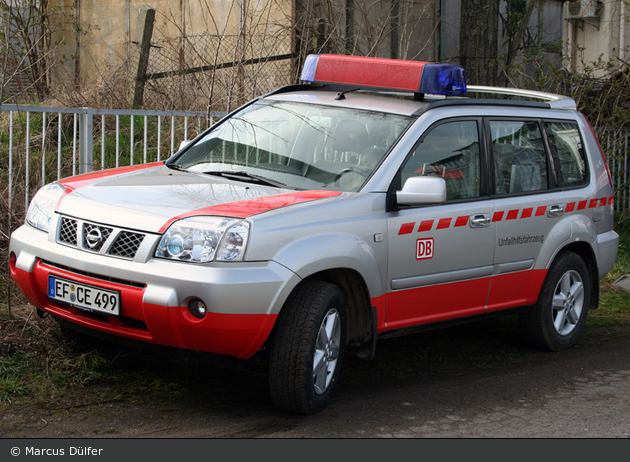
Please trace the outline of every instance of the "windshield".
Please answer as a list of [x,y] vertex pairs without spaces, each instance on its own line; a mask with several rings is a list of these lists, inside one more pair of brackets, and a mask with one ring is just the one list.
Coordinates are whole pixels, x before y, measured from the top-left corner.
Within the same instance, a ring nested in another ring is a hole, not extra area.
[[180,168],[196,172],[218,175],[246,181],[264,179],[265,183],[297,189],[325,189],[345,191],[358,191],[411,121],[408,117],[372,112],[296,103],[259,101],[245,108],[223,122],[194,144],[187,148],[183,154],[173,161]]

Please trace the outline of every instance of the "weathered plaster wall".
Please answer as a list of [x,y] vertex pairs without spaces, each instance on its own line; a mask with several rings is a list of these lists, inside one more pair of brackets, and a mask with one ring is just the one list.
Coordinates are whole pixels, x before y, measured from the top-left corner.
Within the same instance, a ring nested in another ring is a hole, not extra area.
[[125,68],[133,59],[137,46],[134,42],[139,38],[138,14],[141,8],[153,8],[156,12],[153,42],[175,37],[203,34],[220,34],[237,35],[243,22],[251,29],[261,29],[263,21],[269,27],[290,28],[292,9],[292,0],[169,0],[139,1],[131,0],[51,0],[51,6],[58,6],[67,20],[73,22],[75,27],[67,27],[64,32],[55,36],[54,41],[58,43],[57,54],[60,59],[52,77],[57,84],[88,83]]

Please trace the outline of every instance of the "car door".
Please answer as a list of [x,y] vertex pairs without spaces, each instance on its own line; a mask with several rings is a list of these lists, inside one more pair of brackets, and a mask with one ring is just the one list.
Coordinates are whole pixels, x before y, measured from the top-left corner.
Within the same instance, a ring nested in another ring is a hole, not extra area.
[[458,118],[437,123],[426,131],[403,166],[400,175],[400,186],[411,176],[428,175],[443,177],[447,186],[447,200],[444,204],[416,207],[402,207],[388,214],[388,272],[389,290],[387,300],[387,328],[392,329],[484,313],[492,274],[495,225],[492,221],[495,206],[486,193],[480,119]]
[[[496,210],[493,217],[497,235],[494,256],[495,275],[492,282],[488,304],[488,312],[517,306],[528,305],[535,302],[546,274],[546,261],[540,262],[541,254],[545,254],[545,242],[552,239],[556,241],[563,238],[558,236],[558,231],[554,230],[554,236],[550,235],[555,226],[566,214],[566,196],[557,185],[556,175],[552,167],[554,161],[549,152],[549,145],[544,134],[546,124],[553,140],[553,130],[562,131],[564,125],[547,124],[537,119],[488,119],[486,127],[488,133],[489,147],[494,173],[494,201]],[[580,166],[569,158],[570,166],[557,166],[556,171],[563,168],[572,175],[567,181],[580,183],[585,180],[584,162]]]

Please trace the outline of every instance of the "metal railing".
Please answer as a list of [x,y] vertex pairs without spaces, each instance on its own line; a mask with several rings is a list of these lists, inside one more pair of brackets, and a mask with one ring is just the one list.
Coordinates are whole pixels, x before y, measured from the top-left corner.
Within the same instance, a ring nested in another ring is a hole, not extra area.
[[[64,177],[101,169],[164,160],[175,153],[181,141],[193,138],[226,114],[188,111],[123,110],[27,106],[3,104],[0,108],[0,192],[8,201],[1,212],[21,216],[28,206],[33,193],[44,184]],[[615,211],[620,212],[630,211],[630,190],[628,164],[630,153],[630,130],[598,130],[598,136],[608,160],[615,188]],[[15,204],[16,193],[23,194],[23,203]]]
[[0,106],[0,171],[7,172],[2,175],[3,190],[6,194],[9,211],[13,208],[16,189],[24,189],[24,208],[28,207],[33,190],[51,181],[69,176],[107,168],[164,160],[175,153],[181,141],[192,138],[208,127],[225,113],[212,113],[209,118],[207,112],[185,111],[121,110],[84,108],[70,108],[27,106],[4,104]]
[[607,159],[615,191],[615,200],[614,204],[616,212],[630,212],[630,180],[628,160],[630,156],[630,130],[599,130],[597,134]]

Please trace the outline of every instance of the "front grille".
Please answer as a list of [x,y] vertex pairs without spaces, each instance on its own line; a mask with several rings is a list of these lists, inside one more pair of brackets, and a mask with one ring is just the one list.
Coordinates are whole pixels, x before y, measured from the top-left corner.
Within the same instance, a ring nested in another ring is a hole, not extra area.
[[135,258],[137,252],[146,235],[144,234],[89,222],[68,217],[62,217],[58,232],[57,241],[61,244],[67,245],[85,251],[129,259]]
[[119,256],[125,258],[133,258],[144,237],[144,234],[123,231],[121,232],[109,251],[111,255]]
[[77,234],[78,236],[77,225],[78,225],[77,221],[69,218],[63,217],[61,221],[61,224],[59,232],[59,236],[58,240],[63,243],[69,244],[75,246],[77,245]]

